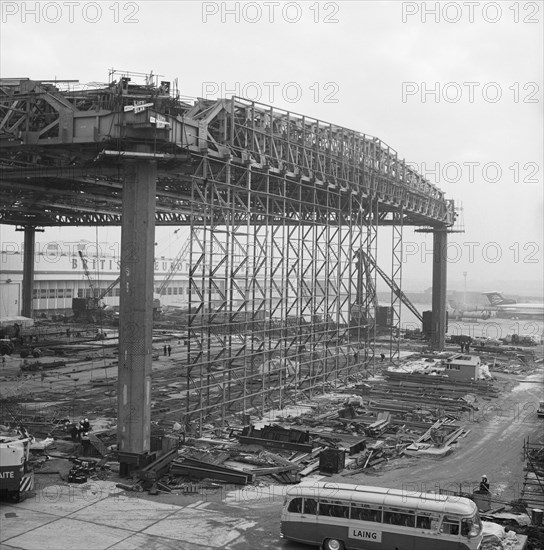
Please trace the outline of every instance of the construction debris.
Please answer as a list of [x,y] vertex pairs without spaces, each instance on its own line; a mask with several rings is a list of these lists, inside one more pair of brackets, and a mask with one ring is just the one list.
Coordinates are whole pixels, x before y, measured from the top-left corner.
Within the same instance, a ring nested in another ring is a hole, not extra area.
[[[153,417],[149,463],[133,473],[133,481],[118,484],[119,488],[135,492],[194,494],[206,487],[211,490],[220,489],[223,484],[290,484],[312,474],[349,476],[378,471],[393,460],[406,455],[419,456],[425,455],[444,456],[454,451],[456,443],[467,434],[467,418],[499,396],[499,385],[491,379],[461,380],[449,378],[445,371],[448,353],[407,356],[395,369],[384,368],[373,377],[362,374],[340,385],[323,384],[322,392],[308,393],[303,387],[295,397],[286,395],[266,423],[255,421],[262,407],[258,403],[239,414],[232,414],[228,421],[218,415],[201,422],[198,438],[183,415],[187,401],[186,381],[178,378],[183,366],[178,358],[169,359],[172,369],[161,369],[154,373],[152,404]],[[75,463],[67,479],[72,483],[81,483],[104,472],[101,465],[116,458],[116,427],[114,423],[117,390],[115,344],[103,341],[98,344],[86,335],[78,344],[72,338],[69,345],[42,346],[47,352],[65,356],[60,361],[48,356],[34,362],[19,363],[3,390],[2,421],[9,427],[24,426],[45,440],[36,444],[38,453],[62,446],[65,458],[97,459],[85,467]],[[518,351],[502,349],[498,357],[487,357],[489,365],[482,371],[527,372],[531,369],[529,353],[523,361]],[[85,437],[85,449],[77,437],[71,437],[69,430],[87,415],[92,419],[93,428]],[[532,469],[527,473],[525,496],[530,499],[531,490],[538,482],[537,473]],[[98,349],[101,353],[101,377],[95,376]],[[171,338],[162,332],[156,338],[161,346]],[[33,392],[25,403],[24,386],[32,387]]]
[[280,426],[266,426],[259,430],[252,426],[244,427],[240,440],[241,443],[250,444],[258,444],[273,447],[295,450],[303,452],[310,452],[313,446],[306,443],[309,441],[309,434],[295,429],[286,429]]
[[254,476],[252,474],[231,468],[217,465],[190,458],[175,459],[170,468],[170,473],[177,475],[182,475],[197,479],[211,479],[224,481],[230,483],[245,485],[254,480]]

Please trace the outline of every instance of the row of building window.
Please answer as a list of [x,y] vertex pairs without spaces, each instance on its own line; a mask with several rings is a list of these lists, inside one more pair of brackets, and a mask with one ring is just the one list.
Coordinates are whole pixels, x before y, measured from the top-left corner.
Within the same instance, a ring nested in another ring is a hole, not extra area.
[[[33,299],[54,299],[73,298],[73,289],[33,289]],[[163,289],[162,295],[178,295],[189,294],[189,287],[168,287],[167,289]],[[77,291],[77,298],[93,298],[93,291],[89,288],[79,288]],[[114,288],[108,292],[107,297],[120,297],[120,288]],[[95,291],[99,294],[104,290],[99,288]],[[157,288],[155,293],[159,293],[159,289]],[[212,294],[217,294],[217,292],[213,292]]]
[[[93,296],[93,292],[91,289],[87,288],[85,289],[78,289],[78,298],[92,298]],[[114,296],[119,297],[120,295],[120,290],[121,289],[117,288],[109,291],[106,296],[109,297]],[[99,295],[105,289],[103,289],[98,288],[95,292]]]
[[170,286],[162,290],[162,292],[158,292],[161,290],[158,288],[156,288],[155,291],[157,294],[166,295],[178,295],[189,294],[189,287],[183,288],[185,287],[172,287]]
[[33,289],[33,299],[56,299],[73,298],[73,289]]
[[[185,295],[183,294],[189,295],[190,291],[190,287],[168,287],[159,292],[160,288],[156,288],[155,291],[157,294],[166,295]],[[219,293],[217,290],[213,290],[211,294],[215,295]],[[204,293],[207,293],[207,290],[204,290]]]

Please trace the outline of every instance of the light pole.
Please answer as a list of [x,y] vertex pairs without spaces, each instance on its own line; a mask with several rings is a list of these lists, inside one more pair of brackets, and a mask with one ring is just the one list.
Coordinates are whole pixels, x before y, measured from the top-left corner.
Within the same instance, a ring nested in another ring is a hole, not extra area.
[[467,272],[465,271],[463,272],[464,280],[464,296],[463,300],[465,309],[467,306],[467,294],[466,296],[467,288]]

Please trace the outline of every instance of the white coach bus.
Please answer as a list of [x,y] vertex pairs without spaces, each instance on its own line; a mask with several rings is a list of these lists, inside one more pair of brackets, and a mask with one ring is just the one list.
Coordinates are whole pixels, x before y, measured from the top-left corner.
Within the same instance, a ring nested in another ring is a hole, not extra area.
[[426,493],[415,493],[387,488],[318,482],[314,485],[298,485],[288,489],[281,516],[281,537],[295,541],[313,545],[321,545],[326,550],[362,549],[367,550],[478,550],[482,539],[482,526],[475,503],[467,498]]

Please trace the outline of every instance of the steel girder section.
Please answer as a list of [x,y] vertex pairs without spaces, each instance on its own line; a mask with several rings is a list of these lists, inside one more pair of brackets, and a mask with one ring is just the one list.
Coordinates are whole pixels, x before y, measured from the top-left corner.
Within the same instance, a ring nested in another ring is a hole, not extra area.
[[59,134],[59,124],[60,120],[59,111],[64,110],[75,111],[74,106],[60,93],[52,86],[46,86],[30,81],[21,81],[18,92],[15,96],[7,87],[1,86],[0,103],[0,133],[13,139],[19,139],[23,131],[26,137],[34,142],[43,139],[57,138]]
[[400,345],[401,313],[402,301],[400,292],[402,291],[403,243],[403,213],[401,205],[400,212],[393,213],[392,236],[392,266],[391,279],[393,283],[391,290],[391,313],[390,360],[393,364],[397,365],[400,358]]
[[[231,150],[243,158],[260,166],[268,165],[295,177],[308,178],[324,189],[337,189],[367,196],[373,193],[378,201],[395,208],[402,202],[407,213],[427,217],[437,223],[447,225],[453,223],[452,213],[445,200],[442,192],[398,158],[397,153],[378,139],[308,117],[234,97],[231,104]],[[410,194],[411,201],[404,200]]]
[[[64,165],[79,165],[95,158],[102,162],[117,156],[121,162],[137,143],[146,142],[160,161],[174,160],[190,151],[197,154],[206,149],[209,156],[251,163],[255,168],[266,167],[282,175],[308,182],[325,193],[332,189],[365,197],[372,195],[386,208],[396,210],[401,203],[411,223],[443,227],[453,224],[453,210],[441,191],[399,159],[395,151],[377,138],[308,117],[238,98],[196,101],[192,106],[170,97],[158,88],[134,85],[127,78],[98,89],[61,91],[56,85],[23,79],[0,82],[0,139],[12,156],[5,161],[14,162],[31,170],[38,164]],[[17,158],[18,152],[32,150],[34,157],[29,163]],[[95,153],[89,159],[88,154],[91,150]]]

